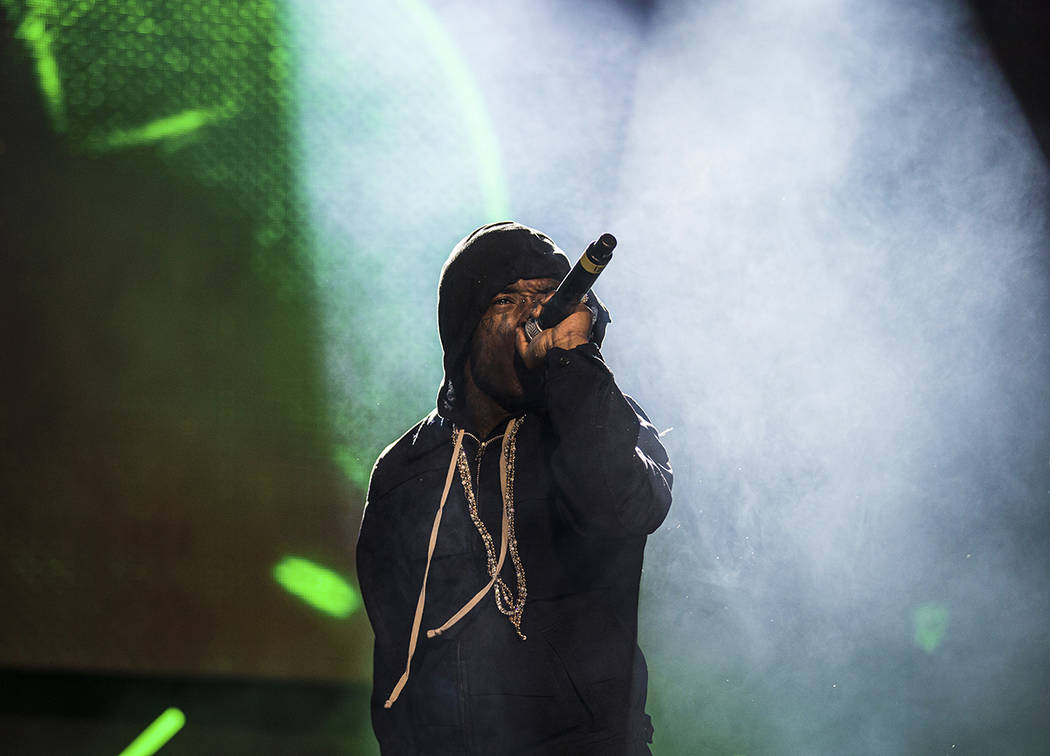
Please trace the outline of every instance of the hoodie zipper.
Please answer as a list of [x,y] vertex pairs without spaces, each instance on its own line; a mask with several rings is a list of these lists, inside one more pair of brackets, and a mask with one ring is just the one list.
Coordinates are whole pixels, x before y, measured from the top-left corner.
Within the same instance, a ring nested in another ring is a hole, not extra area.
[[[466,687],[462,684],[462,680],[465,675],[465,665],[460,656],[460,647],[457,642],[457,661],[461,677],[460,694],[461,698],[463,729],[467,753],[471,754],[475,753],[473,738],[473,719],[470,707],[470,698],[466,693]],[[481,511],[480,496],[481,491],[480,480],[483,456],[489,444],[502,440],[504,434],[482,441],[472,434],[464,430],[464,435],[471,437],[477,443],[477,450],[474,455],[474,459],[476,467],[476,472],[473,476],[474,480],[474,494],[479,516]]]

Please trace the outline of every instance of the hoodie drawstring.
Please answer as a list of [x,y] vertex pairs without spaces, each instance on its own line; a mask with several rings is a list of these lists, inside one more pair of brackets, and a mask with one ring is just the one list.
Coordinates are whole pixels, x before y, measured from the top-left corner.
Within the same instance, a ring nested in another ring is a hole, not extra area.
[[[498,560],[492,572],[490,581],[470,600],[441,626],[427,631],[427,637],[431,638],[440,635],[455,624],[474,608],[492,588],[498,578],[505,560],[511,527],[507,503],[509,498],[513,498],[513,492],[508,489],[508,439],[512,445],[516,435],[515,430],[519,419],[512,419],[505,432],[501,443],[500,466],[500,480],[502,500],[501,541]],[[468,507],[473,497],[470,491],[465,491],[468,496]],[[461,474],[461,479],[469,484],[469,477],[464,479]]]
[[416,607],[409,644],[406,668],[384,705],[388,710],[398,698],[409,678],[412,658],[415,650],[425,601],[425,594],[428,575],[440,525],[441,518],[455,472],[457,459],[461,450],[464,431],[460,430],[456,435],[452,459],[447,475],[440,503],[436,513],[429,542],[427,560],[422,584]]
[[[524,640],[520,627],[525,597],[524,573],[517,552],[513,521],[513,479],[515,463],[516,430],[522,419],[512,418],[503,436],[500,458],[500,480],[502,504],[501,537],[498,561],[493,559],[491,543],[487,544],[491,580],[457,612],[438,628],[427,630],[428,639],[440,635],[454,625],[471,611],[497,583],[510,544],[518,578],[519,600],[508,607],[509,592],[500,580],[505,597],[497,593],[497,605],[501,612],[507,614],[519,635]],[[462,442],[466,431],[460,430],[456,434],[453,452],[441,498],[432,527],[423,579],[412,627],[405,670],[383,706],[389,709],[398,698],[410,676],[411,663],[416,647],[424,607],[427,580],[443,511],[462,452]],[[464,479],[465,492],[473,505],[472,509],[476,509],[468,479]]]

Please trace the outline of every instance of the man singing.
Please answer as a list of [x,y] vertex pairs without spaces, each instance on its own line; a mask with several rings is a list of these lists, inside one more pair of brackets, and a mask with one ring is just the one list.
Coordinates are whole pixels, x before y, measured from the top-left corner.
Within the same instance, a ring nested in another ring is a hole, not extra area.
[[653,729],[645,710],[647,670],[636,641],[638,594],[645,538],[661,524],[671,504],[671,469],[654,427],[635,403],[620,392],[599,351],[609,314],[593,294],[564,320],[528,341],[524,328],[571,268],[567,257],[544,233],[505,221],[478,228],[455,246],[440,275],[438,313],[445,375],[434,410],[382,453],[373,470],[357,550],[358,577],[375,637],[372,721],[383,754],[567,754],[648,754]]

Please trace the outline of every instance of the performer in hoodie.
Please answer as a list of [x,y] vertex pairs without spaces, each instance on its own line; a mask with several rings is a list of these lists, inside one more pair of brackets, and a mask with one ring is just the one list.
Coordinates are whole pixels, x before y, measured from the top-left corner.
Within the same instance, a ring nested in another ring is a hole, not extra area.
[[567,319],[527,341],[524,326],[571,268],[568,258],[544,233],[506,221],[478,228],[455,246],[441,273],[437,323],[444,353],[444,377],[434,410],[382,453],[373,470],[357,550],[358,577],[375,636],[372,722],[384,755],[417,754],[648,754],[654,728],[645,710],[647,671],[637,640],[638,591],[646,537],[661,524],[671,503],[671,469],[655,429],[638,406],[619,390],[599,351],[609,314],[593,293]]

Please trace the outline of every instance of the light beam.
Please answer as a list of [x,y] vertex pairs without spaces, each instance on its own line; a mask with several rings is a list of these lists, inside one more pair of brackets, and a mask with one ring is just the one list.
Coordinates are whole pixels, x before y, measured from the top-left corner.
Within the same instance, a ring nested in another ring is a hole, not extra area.
[[180,709],[172,707],[167,709],[122,751],[118,756],[150,756],[158,751],[182,729],[186,721],[185,715]]

